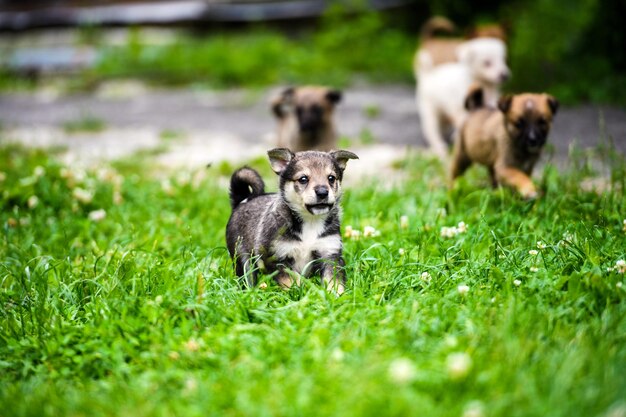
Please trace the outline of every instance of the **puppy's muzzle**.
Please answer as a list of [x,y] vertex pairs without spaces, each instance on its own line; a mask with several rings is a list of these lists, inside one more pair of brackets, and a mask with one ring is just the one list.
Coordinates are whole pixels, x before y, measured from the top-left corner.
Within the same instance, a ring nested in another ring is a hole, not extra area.
[[329,201],[329,190],[327,186],[319,185],[314,188],[316,199],[316,203],[312,204],[307,204],[306,207],[310,213],[315,215],[328,213],[333,207],[333,202]]
[[318,201],[322,202],[327,200],[329,193],[328,187],[324,186],[316,186],[314,189]]
[[533,129],[531,129],[526,132],[525,136],[526,140],[526,143],[529,148],[538,148],[542,147],[545,143],[546,139],[546,135]]

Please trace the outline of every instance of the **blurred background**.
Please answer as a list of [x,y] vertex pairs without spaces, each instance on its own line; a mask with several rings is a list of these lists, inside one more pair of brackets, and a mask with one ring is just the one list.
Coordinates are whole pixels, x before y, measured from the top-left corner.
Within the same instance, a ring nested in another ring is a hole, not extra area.
[[549,91],[566,104],[599,103],[623,106],[626,102],[626,28],[622,21],[626,13],[626,3],[622,0],[573,0],[566,3],[555,0],[489,0],[478,2],[455,0],[305,0],[283,1],[170,0],[166,1],[128,0],[0,0],[0,91],[25,90],[55,81],[69,91],[90,91],[106,80],[138,79],[155,86],[194,86],[212,88],[257,88],[280,84],[316,83],[346,87],[360,82],[413,84],[411,58],[417,45],[420,26],[432,15],[445,15],[457,24],[460,36],[477,24],[495,22],[502,24],[507,32],[512,79],[504,88],[509,91]]

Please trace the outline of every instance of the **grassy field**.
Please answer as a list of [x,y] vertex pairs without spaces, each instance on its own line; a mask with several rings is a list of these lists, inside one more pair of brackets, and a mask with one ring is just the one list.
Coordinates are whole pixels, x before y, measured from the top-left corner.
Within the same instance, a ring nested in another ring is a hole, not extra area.
[[[165,175],[136,160],[121,161],[109,167],[85,171],[63,167],[49,153],[4,147],[0,152],[0,415],[8,416],[564,416],[626,417],[626,290],[624,276],[626,253],[626,204],[623,160],[600,155],[612,172],[602,192],[583,191],[579,185],[592,172],[582,156],[563,171],[549,164],[536,178],[546,194],[536,202],[525,202],[505,190],[489,191],[485,172],[475,168],[451,193],[443,186],[441,165],[415,157],[396,164],[408,178],[392,188],[376,182],[345,190],[343,228],[362,232],[345,238],[348,291],[337,299],[313,281],[287,292],[265,279],[268,287],[242,291],[235,278],[222,235],[229,213],[225,176],[215,168]],[[254,162],[272,185],[267,162]]]

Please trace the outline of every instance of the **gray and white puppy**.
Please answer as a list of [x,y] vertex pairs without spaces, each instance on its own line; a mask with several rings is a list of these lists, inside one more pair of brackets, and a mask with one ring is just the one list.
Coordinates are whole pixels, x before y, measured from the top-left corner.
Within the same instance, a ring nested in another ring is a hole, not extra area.
[[265,193],[263,180],[255,170],[245,167],[238,170],[231,176],[230,193],[231,206],[233,210],[226,229],[226,239],[229,252],[235,263],[236,274],[250,286],[256,285],[258,271],[262,269],[266,273],[276,273],[274,279],[283,287],[291,287],[294,282],[298,283],[301,276],[307,277],[315,275],[321,276],[327,288],[338,294],[344,293],[345,278],[340,229],[340,202],[343,173],[349,159],[359,159],[354,153],[342,150],[328,152],[306,151],[294,153],[285,148],[276,148],[268,152],[271,167],[280,177],[278,193]]

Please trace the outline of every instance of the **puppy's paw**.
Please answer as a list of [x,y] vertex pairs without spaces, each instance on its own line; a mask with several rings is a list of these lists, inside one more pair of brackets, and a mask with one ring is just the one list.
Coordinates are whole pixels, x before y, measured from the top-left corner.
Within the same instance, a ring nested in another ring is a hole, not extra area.
[[345,291],[345,287],[344,287],[343,283],[339,282],[335,280],[326,280],[326,290],[331,293],[335,295],[336,297],[340,297]]
[[530,187],[528,187],[520,190],[520,193],[522,197],[526,200],[533,200],[538,198],[538,193],[534,186]]

